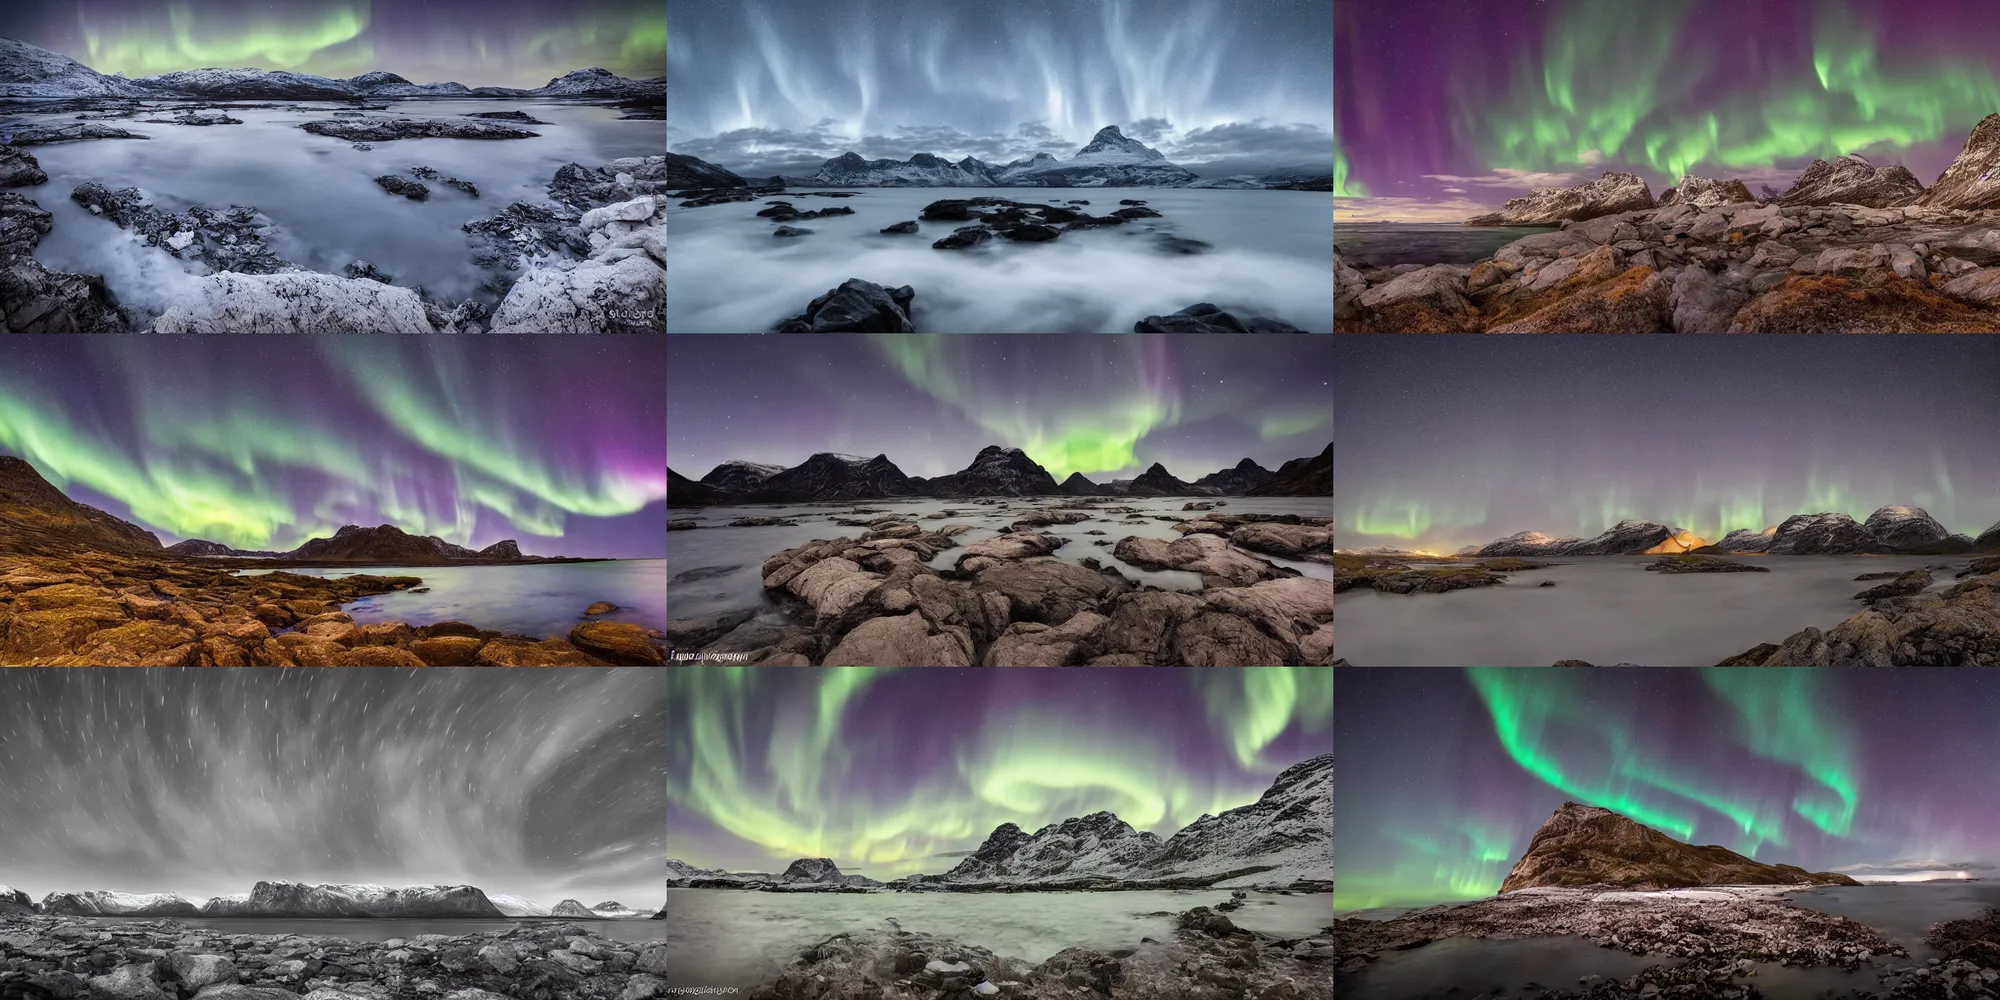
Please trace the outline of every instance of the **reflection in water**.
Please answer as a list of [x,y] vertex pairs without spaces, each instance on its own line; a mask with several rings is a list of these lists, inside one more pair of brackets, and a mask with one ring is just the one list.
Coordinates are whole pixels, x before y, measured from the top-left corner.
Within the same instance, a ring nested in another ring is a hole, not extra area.
[[[343,607],[360,624],[393,621],[422,624],[455,619],[485,629],[542,637],[567,635],[590,604],[605,600],[622,608],[595,620],[626,621],[657,629],[666,621],[666,560],[618,560],[585,563],[466,566],[299,568],[284,571],[331,579],[361,573],[386,576],[403,575],[422,577],[427,593],[397,592],[365,598]],[[270,571],[245,570],[246,575]]]

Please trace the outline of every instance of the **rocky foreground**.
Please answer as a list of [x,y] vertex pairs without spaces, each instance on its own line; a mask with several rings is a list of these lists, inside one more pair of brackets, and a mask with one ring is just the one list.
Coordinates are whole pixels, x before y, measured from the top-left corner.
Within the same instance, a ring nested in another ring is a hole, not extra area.
[[[2000,586],[2000,556],[1977,559],[1958,575],[1960,581],[1937,593],[1910,593],[1909,585],[1887,585],[1855,595],[1869,606],[1826,631],[1809,626],[1778,643],[1763,643],[1723,661],[1721,666],[2000,666],[2000,601],[1994,597]],[[1926,586],[1930,574],[1922,573]]]
[[604,938],[582,924],[549,920],[477,935],[427,934],[376,942],[317,936],[242,934],[186,926],[171,920],[108,923],[60,916],[0,915],[0,996],[13,1000],[395,1000],[644,1000],[667,995],[667,947],[659,943],[637,944]]
[[257,576],[235,576],[226,570],[183,561],[89,551],[63,555],[0,555],[0,664],[31,666],[588,666],[661,664],[664,657],[652,633],[637,624],[581,620],[565,639],[507,635],[455,620],[415,626],[400,622],[358,624],[338,606],[371,595],[421,588],[421,578],[362,574],[330,579],[279,571]]
[[1138,584],[1092,557],[1071,564],[1050,556],[1068,540],[1035,529],[1050,524],[1142,517],[1125,507],[1099,508],[1100,500],[1080,499],[1016,520],[1003,535],[970,544],[948,570],[927,565],[939,552],[960,547],[953,537],[971,528],[963,523],[927,528],[892,514],[873,518],[861,536],[818,540],[777,553],[762,563],[764,592],[789,613],[785,625],[759,621],[755,609],[667,623],[666,635],[672,658],[772,665],[1058,666],[1063,665],[1332,665],[1333,585],[1250,555],[1249,549],[1291,559],[1331,558],[1331,519],[1317,516],[1211,514],[1174,524],[1178,541],[1133,536],[1095,541],[1132,566],[1199,573],[1205,589],[1198,593],[1173,592]]
[[970,1000],[985,996],[1031,1000],[1070,1000],[1089,997],[1132,1000],[1332,1000],[1334,943],[1328,932],[1298,940],[1238,929],[1226,915],[1198,907],[1178,915],[1171,941],[1145,939],[1139,948],[1106,952],[1069,947],[1036,966],[929,934],[892,931],[837,935],[801,951],[789,971],[748,991],[749,1000],[815,1000],[831,996],[856,1000]]

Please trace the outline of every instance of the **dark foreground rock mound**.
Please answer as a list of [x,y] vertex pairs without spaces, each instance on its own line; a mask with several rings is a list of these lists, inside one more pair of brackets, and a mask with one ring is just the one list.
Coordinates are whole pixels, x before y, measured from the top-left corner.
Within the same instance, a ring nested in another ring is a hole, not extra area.
[[916,292],[908,285],[891,289],[860,279],[848,279],[839,286],[812,300],[804,313],[781,324],[774,332],[789,333],[824,332],[868,332],[907,333],[914,332],[909,312]]
[[1542,825],[1499,889],[1503,893],[1539,886],[1615,885],[1637,889],[1659,889],[1709,885],[1859,885],[1850,877],[1834,873],[1811,873],[1795,866],[1760,863],[1716,845],[1696,846],[1685,844],[1607,809],[1566,802]]
[[1134,324],[1134,332],[1182,332],[1189,333],[1272,332],[1295,333],[1304,331],[1282,321],[1255,315],[1248,315],[1242,318],[1211,303],[1196,303],[1171,314],[1148,316]]
[[9,332],[69,333],[124,332],[130,328],[130,319],[104,284],[101,276],[51,271],[31,256],[42,238],[53,229],[52,215],[32,200],[14,191],[0,192],[0,329]]

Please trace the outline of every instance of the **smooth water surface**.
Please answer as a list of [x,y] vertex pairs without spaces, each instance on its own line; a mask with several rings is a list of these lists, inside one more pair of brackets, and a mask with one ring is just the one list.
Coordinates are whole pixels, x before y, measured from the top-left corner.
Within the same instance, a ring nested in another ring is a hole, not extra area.
[[1934,565],[1932,591],[1951,586],[1968,561],[1962,556],[1731,556],[1727,558],[1769,568],[1771,572],[1666,574],[1643,570],[1656,555],[1567,558],[1546,569],[1509,573],[1507,583],[1437,594],[1386,595],[1372,590],[1355,590],[1336,596],[1336,655],[1360,666],[1545,666],[1568,658],[1599,664],[1630,663],[1651,666],[1710,666],[1762,643],[1779,643],[1806,627],[1829,629],[1864,608],[1851,596],[1884,581],[1855,581],[1863,573],[1900,572]]
[[[500,140],[408,139],[371,143],[372,151],[357,150],[350,141],[305,132],[302,123],[329,120],[353,105],[261,102],[216,106],[243,125],[192,126],[148,123],[143,119],[174,116],[153,111],[185,102],[157,102],[133,118],[104,120],[102,124],[149,136],[148,140],[102,139],[30,147],[50,180],[20,191],[53,215],[53,226],[34,256],[56,270],[103,274],[113,293],[150,323],[205,267],[175,258],[77,205],[69,194],[83,182],[140,189],[159,209],[178,212],[198,203],[220,211],[236,204],[259,209],[276,225],[267,238],[278,255],[306,269],[339,274],[355,259],[370,261],[404,288],[421,286],[443,300],[482,297],[478,285],[491,276],[474,265],[462,224],[498,214],[514,201],[548,204],[546,188],[560,166],[573,162],[595,167],[619,157],[658,155],[665,150],[661,122],[618,120],[622,111],[582,104],[532,100],[392,101],[388,109],[341,119],[452,118],[477,112],[520,110],[551,125],[508,124],[539,133],[537,138]],[[390,195],[373,181],[379,175],[404,174],[420,164],[475,184],[478,199],[434,181],[427,202]],[[9,116],[12,123],[74,124],[73,113]]]
[[[1136,321],[1202,302],[1241,307],[1315,333],[1332,330],[1331,216],[1326,192],[1157,188],[798,188],[765,199],[696,208],[669,207],[668,325],[671,333],[765,332],[803,312],[811,300],[851,278],[915,289],[912,321],[920,332],[1009,333],[1040,332],[1131,332]],[[921,221],[914,235],[881,235],[879,229],[914,219],[933,201],[980,196],[1059,205],[1071,199],[1089,200],[1090,206],[1066,206],[1101,216],[1120,210],[1120,199],[1144,200],[1164,217],[1063,234],[1050,243],[1016,243],[1000,238],[967,250],[935,250],[931,244],[970,223]],[[755,215],[770,200],[788,200],[800,211],[845,206],[856,213],[789,223],[814,234],[782,239],[773,237],[774,223]],[[1209,243],[1214,249],[1195,255],[1167,253],[1157,245],[1164,234]],[[850,190],[849,199],[797,195],[810,190]]]
[[[1225,890],[1001,893],[883,892],[867,894],[793,894],[735,890],[668,889],[670,980],[674,986],[747,986],[776,976],[789,966],[799,950],[837,933],[891,928],[938,935],[1035,964],[1070,946],[1107,950],[1139,947],[1142,939],[1171,940],[1174,915],[1197,906],[1213,906],[1230,898]],[[1307,936],[1332,922],[1331,894],[1281,895],[1251,891],[1248,904],[1228,915],[1239,926],[1287,937]]]
[[1357,260],[1378,267],[1389,267],[1401,264],[1449,264],[1468,265],[1490,257],[1507,244],[1534,234],[1557,231],[1555,227],[1468,227],[1457,225],[1385,223],[1341,223],[1336,227],[1335,244],[1351,264]]
[[[247,917],[119,917],[93,917],[91,920],[107,924],[168,919],[185,925],[236,934],[323,936],[362,941],[383,941],[395,938],[409,938],[421,934],[468,935],[493,933],[548,922],[567,922],[562,918],[452,919],[293,918]],[[605,937],[623,941],[641,942],[665,939],[667,920],[629,919],[573,921]]]
[[[566,637],[590,604],[607,600],[623,609],[594,619],[633,622],[655,630],[665,625],[666,560],[652,559],[570,563],[485,566],[343,567],[291,568],[283,571],[328,579],[359,574],[421,577],[428,593],[400,591],[364,598],[341,607],[359,623],[398,621],[422,625],[453,619],[491,630],[543,637]],[[238,571],[250,576],[270,570]]]
[[[871,520],[892,513],[930,531],[953,523],[973,526],[952,538],[959,546],[941,551],[929,564],[938,569],[951,568],[971,543],[1002,534],[999,529],[1036,511],[1051,510],[1065,498],[1019,498],[996,505],[977,505],[968,500],[869,500],[831,504],[769,504],[670,510],[670,520],[696,519],[702,527],[668,532],[668,550],[672,573],[666,583],[672,618],[698,617],[755,606],[774,616],[778,608],[766,600],[762,586],[762,563],[771,555],[816,539],[859,538],[870,528],[834,524],[834,519]],[[1175,540],[1182,537],[1162,515],[1193,521],[1202,512],[1180,510],[1186,503],[1207,498],[1173,497],[1108,499],[1087,521],[1046,526],[1035,529],[1067,540],[1052,556],[1074,564],[1090,556],[1139,583],[1195,593],[1202,589],[1199,573],[1143,570],[1110,554],[1118,539],[1135,536]],[[1288,513],[1304,516],[1332,516],[1330,497],[1227,497],[1215,514]],[[1249,554],[1309,576],[1332,580],[1331,565],[1283,559],[1245,550]],[[763,516],[798,520],[798,526],[726,527],[736,518]],[[1128,521],[1128,515],[1104,510],[1110,507],[1131,507],[1144,519]],[[948,510],[955,512],[939,520],[925,517]],[[863,508],[885,513],[850,513]]]

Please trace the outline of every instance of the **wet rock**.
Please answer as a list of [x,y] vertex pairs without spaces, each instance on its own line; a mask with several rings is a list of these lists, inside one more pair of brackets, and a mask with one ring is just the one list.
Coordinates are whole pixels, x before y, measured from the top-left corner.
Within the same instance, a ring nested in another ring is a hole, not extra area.
[[52,230],[52,216],[35,202],[17,192],[0,192],[0,328],[8,332],[74,333],[81,332],[127,332],[130,327],[130,316],[120,307],[99,276],[51,271],[31,257],[41,238]]
[[1235,550],[1222,538],[1205,534],[1190,534],[1172,542],[1130,535],[1116,543],[1113,554],[1122,561],[1149,570],[1176,569],[1202,574],[1204,586],[1244,586],[1264,580],[1278,579],[1297,574]]
[[955,232],[951,235],[933,243],[933,248],[942,250],[966,248],[986,242],[992,238],[992,231],[983,228],[969,227]]
[[419,182],[392,175],[385,175],[374,178],[375,182],[387,192],[418,202],[429,200],[430,191],[427,186]]
[[1870,601],[1886,598],[1908,596],[1920,594],[1932,584],[1932,576],[1929,570],[1919,569],[1896,575],[1892,581],[1863,591],[1852,596],[1854,600]]
[[910,234],[918,232],[919,228],[918,223],[913,220],[896,223],[880,230],[881,234]]
[[369,280],[306,272],[243,274],[224,272],[201,279],[189,292],[181,294],[151,328],[155,333],[436,333],[418,292]]
[[580,215],[572,211],[516,202],[495,216],[465,224],[461,229],[472,236],[473,257],[481,267],[512,269],[520,267],[524,260],[552,255],[587,256],[592,248],[580,224]]
[[14,146],[25,146],[100,139],[149,139],[149,136],[92,122],[83,124],[45,125],[33,125],[13,129],[10,144]]
[[633,623],[609,621],[591,621],[578,624],[569,634],[569,642],[583,652],[612,665],[630,666],[639,665],[661,665],[665,662],[662,653],[644,627]]
[[814,230],[781,225],[774,229],[772,235],[778,238],[787,238],[798,237],[812,234]]
[[1046,226],[1029,224],[1000,229],[1000,235],[1010,240],[1020,242],[1048,242],[1057,239],[1060,234],[1059,230]]
[[299,127],[310,133],[357,142],[382,142],[414,138],[443,138],[489,140],[520,139],[539,137],[539,133],[487,120],[408,119],[371,118],[367,119],[341,119],[303,123]]
[[108,189],[92,181],[74,188],[70,198],[91,213],[144,237],[147,243],[185,260],[198,261],[219,272],[227,271],[248,274],[273,274],[296,267],[280,257],[264,238],[275,228],[271,220],[251,207],[233,206],[221,213],[200,204],[180,213],[170,213],[147,203],[137,188]]
[[552,124],[536,119],[524,111],[514,110],[508,111],[482,112],[467,115],[467,117],[520,122],[529,124],[544,125]]
[[1135,206],[1114,211],[1111,216],[1124,219],[1155,218],[1162,217],[1161,213],[1144,206]]
[[0,188],[8,188],[38,185],[47,182],[47,176],[32,153],[12,145],[0,145]]
[[1675,554],[1663,556],[1643,569],[1670,574],[1697,573],[1768,572],[1770,568],[1705,555]]
[[1211,303],[1197,303],[1172,314],[1148,316],[1134,324],[1134,332],[1228,333],[1233,332],[1304,332],[1280,320],[1246,313],[1242,318]]

